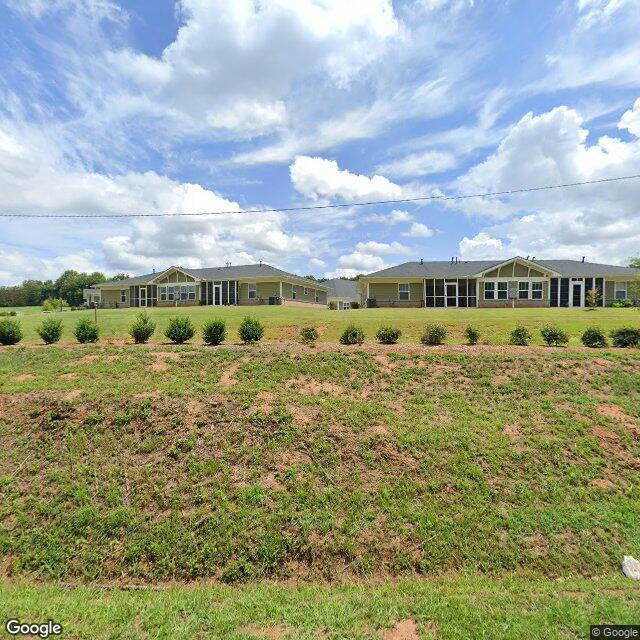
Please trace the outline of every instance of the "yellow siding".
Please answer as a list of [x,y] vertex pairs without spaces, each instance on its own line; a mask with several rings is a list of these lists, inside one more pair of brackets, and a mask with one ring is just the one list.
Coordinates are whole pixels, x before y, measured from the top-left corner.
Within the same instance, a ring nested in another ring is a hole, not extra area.
[[[113,289],[102,289],[101,294],[101,302],[109,305],[121,302],[120,293],[120,289],[117,290]],[[125,286],[124,290],[126,291],[126,305],[129,301],[129,288]]]
[[[369,297],[382,301],[399,301],[398,282],[394,282],[392,283],[370,283],[369,288]],[[422,301],[424,296],[423,289],[423,280],[409,283],[410,287],[410,301]]]

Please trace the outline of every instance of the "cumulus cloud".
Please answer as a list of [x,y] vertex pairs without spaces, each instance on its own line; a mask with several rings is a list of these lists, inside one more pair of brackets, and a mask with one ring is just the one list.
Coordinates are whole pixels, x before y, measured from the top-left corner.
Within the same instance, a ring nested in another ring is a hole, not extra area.
[[465,236],[459,243],[460,256],[464,259],[471,260],[483,260],[496,258],[500,258],[504,256],[504,249],[502,241],[498,238],[491,237],[487,232],[482,232],[471,238]]
[[411,221],[412,217],[407,211],[399,210],[393,210],[389,213],[375,214],[366,217],[366,220],[387,225],[394,225],[400,223]]
[[385,268],[387,266],[384,261],[380,256],[373,255],[369,253],[364,253],[356,250],[350,254],[339,256],[337,263],[338,267],[354,270],[357,273],[363,273],[375,271]]
[[[640,179],[536,192],[502,198],[470,200],[451,205],[473,214],[480,214],[501,222],[484,230],[492,236],[504,239],[509,252],[535,253],[538,257],[562,256],[576,258],[585,255],[605,261],[623,262],[640,244],[640,217],[637,204],[640,199]],[[640,138],[627,141],[604,135],[589,145],[588,132],[579,113],[566,107],[558,107],[540,115],[527,114],[513,126],[494,154],[472,169],[457,182],[460,193],[499,191],[517,188],[596,180],[640,173]],[[620,125],[634,135],[637,110],[636,106],[622,117]]]
[[356,248],[358,252],[376,255],[410,254],[412,249],[396,241],[389,243],[383,243],[375,241],[369,241],[357,243]]
[[632,108],[624,113],[618,125],[620,129],[626,129],[633,135],[640,138],[640,97],[635,102]]
[[393,176],[398,178],[417,177],[440,173],[458,166],[458,161],[454,155],[448,152],[433,150],[427,150],[419,153],[413,153],[401,158],[379,165],[377,170],[381,173]]
[[115,52],[109,58],[120,73],[127,76],[150,101],[184,117],[195,127],[200,121],[210,127],[235,130],[242,135],[263,133],[280,125],[286,120],[286,107],[282,100],[297,82],[312,75],[339,87],[347,86],[354,76],[384,52],[385,42],[396,34],[399,28],[390,0],[354,0],[350,2],[339,0],[265,0],[261,2],[250,0],[180,0],[180,14],[184,19],[176,38],[158,58],[128,49]]
[[402,189],[383,176],[375,175],[371,178],[340,169],[336,161],[318,157],[298,156],[290,167],[290,178],[295,189],[300,193],[315,200],[320,197],[331,198],[338,198],[349,201],[357,201],[366,199],[379,200],[396,198],[402,195]]
[[426,224],[414,222],[411,226],[409,230],[403,234],[404,236],[418,238],[425,238],[430,237],[434,235],[434,230],[428,227]]

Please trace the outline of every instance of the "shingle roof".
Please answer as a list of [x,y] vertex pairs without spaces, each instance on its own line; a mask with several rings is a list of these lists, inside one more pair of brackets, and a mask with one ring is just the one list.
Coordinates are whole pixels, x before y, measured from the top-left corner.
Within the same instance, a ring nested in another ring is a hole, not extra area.
[[[365,277],[386,278],[401,277],[399,278],[424,277],[461,277],[474,276],[495,266],[510,261],[502,259],[501,260],[465,261],[452,262],[448,261],[440,261],[408,262],[365,275]],[[596,276],[627,276],[640,275],[640,271],[633,268],[585,262],[574,260],[536,260],[532,263],[559,273],[563,276],[585,277]]]
[[[325,289],[325,284],[316,282],[271,266],[264,263],[255,264],[228,266],[193,269],[176,267],[182,271],[198,279],[215,280],[235,280],[268,277],[288,278],[299,281],[306,286]],[[125,286],[148,283],[169,269],[134,277],[123,280],[106,282],[102,285],[121,285]]]
[[329,297],[349,298],[357,298],[357,282],[352,280],[346,280],[337,278],[323,282],[324,285],[330,288]]

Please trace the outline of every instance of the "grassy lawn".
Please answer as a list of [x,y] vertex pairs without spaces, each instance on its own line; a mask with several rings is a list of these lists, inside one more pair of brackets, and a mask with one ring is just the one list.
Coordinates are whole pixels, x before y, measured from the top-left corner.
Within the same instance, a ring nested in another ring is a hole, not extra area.
[[606,577],[598,580],[572,579],[563,582],[511,576],[500,580],[479,576],[452,576],[446,579],[419,580],[414,579],[382,584],[358,583],[324,586],[265,583],[232,588],[223,586],[174,587],[160,591],[106,591],[85,587],[62,589],[54,587],[0,586],[0,619],[43,620],[50,618],[63,625],[63,638],[114,639],[162,638],[168,640],[202,638],[238,639],[279,638],[316,640],[350,638],[400,640],[428,639],[459,640],[463,639],[524,640],[587,638],[590,623],[637,623],[640,616],[640,586],[622,578]]
[[[151,341],[159,343],[165,341],[163,333],[169,318],[176,315],[190,315],[199,328],[210,317],[221,317],[227,320],[230,342],[237,341],[237,327],[244,316],[255,315],[266,325],[265,340],[297,340],[300,327],[309,324],[318,326],[322,342],[336,342],[347,324],[354,322],[364,327],[367,341],[375,341],[375,334],[380,325],[391,324],[403,330],[402,342],[417,342],[426,323],[443,323],[449,331],[449,343],[464,343],[463,330],[470,324],[479,327],[484,342],[499,344],[508,342],[510,332],[520,322],[534,331],[536,341],[540,342],[538,330],[547,323],[557,324],[572,336],[572,344],[579,344],[579,336],[588,326],[597,325],[608,331],[626,325],[640,326],[640,311],[636,309],[600,309],[593,311],[578,309],[366,309],[341,312],[318,308],[264,306],[260,307],[227,307],[153,308],[148,311],[157,320],[158,328]],[[85,316],[93,317],[93,311],[76,311],[44,315],[39,307],[24,307],[17,309],[25,333],[25,343],[40,343],[36,328],[43,318],[49,316],[60,318],[64,324],[63,342],[74,342],[73,327],[79,318]],[[98,311],[103,340],[130,340],[128,329],[139,310],[135,309],[116,309]],[[199,342],[200,334],[193,342]]]
[[[590,622],[638,622],[640,610],[638,584],[620,576],[622,556],[640,554],[640,351],[525,348],[498,346],[425,348],[418,345],[307,348],[293,343],[224,348],[105,345],[1,349],[0,353],[0,618],[55,618],[75,638],[287,638],[403,638],[402,629],[424,638],[583,638]],[[99,590],[90,585],[167,585],[169,590]]]

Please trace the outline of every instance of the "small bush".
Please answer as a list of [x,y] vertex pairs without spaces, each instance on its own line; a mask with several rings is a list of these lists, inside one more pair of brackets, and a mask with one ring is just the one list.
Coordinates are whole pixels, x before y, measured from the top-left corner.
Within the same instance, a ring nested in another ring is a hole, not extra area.
[[14,310],[10,310],[12,311],[0,311],[0,316],[10,316],[15,317],[17,314],[18,313]]
[[79,343],[94,343],[98,340],[100,331],[98,326],[94,321],[87,317],[79,320],[76,325],[74,331],[74,335]]
[[351,309],[359,309],[360,307],[360,303],[355,301],[352,301],[350,307],[351,305]]
[[549,346],[563,346],[569,343],[569,335],[565,332],[558,328],[553,326],[547,326],[542,328],[540,332],[545,343]]
[[195,336],[195,328],[191,320],[188,316],[178,316],[176,317],[170,318],[169,323],[164,333],[165,336],[171,341],[177,344],[182,344]]
[[51,318],[46,318],[41,323],[36,330],[41,339],[47,344],[51,344],[56,343],[60,340],[62,332],[62,321]]
[[260,341],[264,334],[264,327],[260,321],[255,318],[249,317],[245,317],[242,322],[239,328],[239,338],[246,344],[252,344]]
[[446,329],[440,325],[427,325],[421,337],[421,343],[425,345],[434,346],[443,344],[447,334]]
[[623,348],[640,347],[640,329],[631,327],[625,327],[611,331],[610,335],[612,339],[613,346]]
[[611,306],[615,308],[628,308],[633,306],[633,302],[631,300],[627,299],[617,299],[619,300],[614,300]]
[[351,324],[346,327],[340,338],[340,343],[346,345],[363,344],[365,336],[364,332],[362,328],[352,324]]
[[519,324],[510,334],[510,344],[520,346],[528,346],[532,338],[531,332],[525,327]]
[[139,314],[134,322],[129,329],[129,333],[136,344],[142,344],[146,343],[156,330],[156,324],[150,317],[146,311],[144,311]]
[[337,302],[335,301],[330,301],[328,304],[329,311],[330,310],[337,310]]
[[0,344],[5,345],[10,345],[17,344],[21,340],[23,336],[21,327],[18,321],[10,319],[2,319],[0,322]]
[[300,335],[303,342],[307,344],[311,345],[315,343],[319,336],[318,330],[313,326],[307,326],[300,329]]
[[226,325],[225,320],[218,318],[207,321],[204,325],[202,330],[204,342],[209,345],[220,345],[227,337]]
[[480,333],[478,329],[472,326],[469,326],[465,329],[464,334],[469,345],[474,345],[478,344],[480,337]]
[[58,298],[51,298],[44,301],[42,306],[44,311],[48,311],[50,312],[54,311],[58,311],[69,306],[67,302],[62,299]]
[[388,326],[380,327],[376,334],[377,340],[382,344],[396,344],[401,336],[401,330],[397,328]]
[[604,333],[599,327],[590,327],[581,335],[581,341],[584,346],[592,348],[599,348],[606,347],[608,344]]

